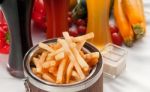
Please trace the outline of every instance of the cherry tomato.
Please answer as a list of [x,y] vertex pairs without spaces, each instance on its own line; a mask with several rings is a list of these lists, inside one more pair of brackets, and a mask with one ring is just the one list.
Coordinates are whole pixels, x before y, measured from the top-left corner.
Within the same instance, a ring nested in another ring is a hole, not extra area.
[[68,17],[72,17],[72,12],[70,10],[68,13]]
[[5,38],[0,38],[0,48],[3,48],[4,47],[6,43],[5,42]]
[[86,33],[86,27],[84,26],[79,26],[78,28],[78,32],[81,36],[82,35]]
[[0,9],[0,53],[7,54],[8,54],[9,50],[9,42],[8,44],[9,40],[8,42],[9,39],[6,38],[9,38],[8,35],[9,37],[8,32],[8,26],[3,14],[3,13]]
[[9,53],[10,47],[9,45],[6,45],[2,48],[0,48],[0,52],[4,54],[8,54]]
[[76,23],[78,27],[79,26],[85,26],[86,24],[86,22],[82,19],[78,19]]
[[69,28],[69,33],[70,35],[75,37],[79,35],[78,31],[77,30],[76,26],[73,26]]
[[112,40],[114,44],[121,46],[123,42],[123,40],[120,34],[118,33],[112,33]]
[[45,6],[43,0],[35,0],[35,1],[32,14],[32,18],[34,22],[34,25],[36,25],[36,27],[42,29],[42,30],[46,30],[46,24],[45,26],[46,22],[46,11]]
[[70,26],[71,26],[73,22],[72,18],[70,17],[67,18],[68,24]]
[[44,14],[42,15],[46,15],[46,11],[45,6],[43,0],[35,0],[33,8],[33,13],[34,11]]
[[2,26],[2,28],[6,33],[8,30],[8,25],[6,24]]
[[2,28],[0,26],[0,38],[5,38],[5,34]]
[[0,26],[6,23],[2,10],[0,8]]
[[110,28],[110,30],[111,34],[116,33],[120,32],[119,31],[119,28],[118,30],[117,26],[111,24],[109,28]]
[[34,22],[34,23],[37,27],[41,29],[46,30],[46,24],[45,26],[46,20],[46,15],[45,18],[42,14],[38,13],[34,13],[32,16],[32,18]]

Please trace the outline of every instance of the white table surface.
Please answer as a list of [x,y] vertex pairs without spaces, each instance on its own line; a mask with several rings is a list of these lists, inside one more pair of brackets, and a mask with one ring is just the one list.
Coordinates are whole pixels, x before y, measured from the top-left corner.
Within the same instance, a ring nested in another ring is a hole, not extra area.
[[[127,60],[126,58],[127,65],[126,69],[120,76],[115,79],[111,80],[113,79],[104,78],[104,92],[150,92],[150,12],[149,15],[147,11],[150,11],[150,0],[144,0],[145,9],[147,13],[145,13],[147,20],[147,31],[146,35],[143,39],[136,42],[132,48],[129,48],[125,47],[128,51]],[[25,92],[24,83],[24,81],[19,79],[13,78],[15,77],[10,76],[6,69],[6,65],[8,60],[8,55],[4,55],[0,54],[0,92]],[[35,32],[34,30],[34,36],[33,41],[34,39],[34,44],[39,43],[37,42],[41,41],[41,38],[44,38],[45,35],[38,30]],[[39,35],[40,32],[40,37]]]

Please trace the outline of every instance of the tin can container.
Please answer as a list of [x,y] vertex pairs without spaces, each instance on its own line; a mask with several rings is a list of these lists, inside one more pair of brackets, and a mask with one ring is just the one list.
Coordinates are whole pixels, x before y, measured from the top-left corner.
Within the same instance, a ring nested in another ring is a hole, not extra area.
[[[24,65],[23,63],[25,78],[26,76],[25,82],[26,92],[103,92],[103,76],[102,74],[103,70],[102,57],[100,53],[99,63],[94,67],[90,73],[85,79],[75,83],[67,84],[57,84],[48,82],[43,80],[39,78],[35,75],[32,73],[31,69],[31,65],[30,65],[32,57],[34,56],[42,50],[40,49],[37,44],[36,46],[32,47],[27,53],[24,58]],[[96,47],[91,44],[86,42],[82,49],[87,52],[99,52],[99,51]],[[53,39],[49,40],[43,41],[43,43],[48,44],[54,43],[58,40],[56,39]]]

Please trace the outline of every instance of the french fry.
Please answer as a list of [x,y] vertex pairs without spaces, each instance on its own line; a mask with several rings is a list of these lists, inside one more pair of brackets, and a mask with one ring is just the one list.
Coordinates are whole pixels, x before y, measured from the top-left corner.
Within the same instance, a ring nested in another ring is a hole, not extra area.
[[32,68],[32,72],[35,74],[37,74],[37,69],[36,68]]
[[62,60],[65,56],[65,54],[66,53],[62,52],[60,53],[55,56],[55,60],[58,61]]
[[56,80],[56,84],[57,83],[61,84],[64,83],[63,78],[64,80],[65,70],[65,66],[66,68],[68,58],[67,57],[63,59],[60,64],[58,68],[57,76]]
[[49,46],[48,45],[41,42],[39,43],[39,47],[50,52],[54,52],[54,50]]
[[52,50],[57,50],[61,48],[61,45],[59,43],[56,43],[48,45],[54,49]]
[[71,75],[78,81],[81,80],[80,77],[77,72],[73,70]]
[[93,58],[89,64],[92,66],[96,65],[98,62],[98,58]]
[[50,55],[52,53],[48,53],[47,58],[46,56],[46,61],[49,61],[54,60],[55,57]]
[[39,60],[39,63],[42,65],[46,59],[46,58],[48,54],[48,53],[44,51],[41,56]]
[[57,66],[59,62],[58,62],[54,60],[50,60],[52,61],[47,61],[42,64],[42,67],[46,69],[47,68],[52,67],[56,67]]
[[57,76],[57,72],[53,73],[51,73],[56,79]]
[[99,58],[99,52],[92,52],[94,53],[89,53],[84,55],[84,57],[87,61],[88,60],[95,58]]
[[37,73],[42,73],[42,69],[41,65],[39,61],[41,60],[39,59],[38,59],[34,57],[33,56],[33,61],[36,67],[37,68],[35,68]]
[[46,68],[45,69],[50,67],[50,63],[52,62],[49,61],[47,61],[42,64],[42,68]]
[[48,73],[44,73],[43,75],[42,73],[42,78],[47,81],[55,83],[55,77]]
[[85,76],[79,64],[71,51],[66,41],[62,39],[58,39],[58,41],[62,46],[68,55],[69,58],[71,62],[73,62],[74,65],[76,70],[80,76],[81,79],[85,79]]
[[58,62],[54,60],[50,61],[50,67],[57,67],[59,63],[60,62]]
[[42,74],[42,67],[37,67],[36,69],[37,73]]
[[73,48],[72,50],[74,55],[76,58],[78,62],[81,67],[85,72],[88,71],[89,71],[89,65],[87,63],[81,56],[76,48]]
[[42,75],[40,74],[35,74],[37,77],[42,78]]
[[85,43],[87,41],[81,41],[83,42],[79,42],[78,41],[77,46],[78,51],[80,51]]
[[62,48],[57,49],[56,51],[49,54],[48,53],[48,57],[52,57],[64,51],[64,49]]
[[84,52],[83,51],[79,51],[80,54],[82,58],[85,58]]
[[79,52],[76,47],[73,43],[71,39],[71,37],[70,37],[68,32],[63,32],[63,35],[71,49],[72,49],[73,54],[76,59],[81,67],[85,72],[88,71],[89,71],[89,66],[85,60],[83,59],[79,53]]
[[75,42],[81,42],[94,38],[94,33],[92,32],[81,36],[76,37],[72,37],[72,41]]
[[86,62],[91,66],[93,66],[97,64],[98,62],[99,56],[99,52],[92,52],[94,53],[89,53],[84,55]]
[[72,41],[71,37],[70,37],[68,32],[63,32],[63,35],[65,39],[68,44],[68,45],[70,48],[75,47],[75,45]]
[[42,56],[40,55],[36,56],[39,58]]
[[38,62],[39,60],[39,58],[33,57],[33,61],[34,61]]
[[50,71],[46,68],[42,68],[42,73],[48,73]]
[[86,60],[87,63],[91,66],[93,66],[97,64],[98,63],[98,59],[97,58],[93,58],[93,59]]
[[38,62],[37,71],[38,73],[42,73],[42,65],[45,61],[46,58],[48,54],[45,50],[41,55],[41,56]]
[[40,67],[39,59],[34,57],[33,56],[33,60],[32,60],[36,67]]
[[67,69],[66,78],[66,83],[69,83],[70,81],[72,71],[74,66],[73,62],[70,62]]
[[54,75],[58,74],[57,73],[57,69],[58,71],[57,67],[50,67],[49,69],[49,73],[53,74]]
[[75,83],[77,81],[75,80],[70,80],[69,84],[70,83]]

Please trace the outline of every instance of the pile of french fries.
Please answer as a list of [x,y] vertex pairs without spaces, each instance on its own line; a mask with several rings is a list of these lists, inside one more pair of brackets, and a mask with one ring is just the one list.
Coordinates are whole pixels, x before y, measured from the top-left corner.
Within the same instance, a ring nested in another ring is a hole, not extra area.
[[39,46],[43,51],[37,55],[32,58],[32,62],[35,66],[36,67],[31,67],[33,73],[40,78],[47,81],[52,83],[65,84],[77,82],[86,78],[90,73],[90,72],[94,66],[98,63],[99,56],[99,52],[85,53],[82,49],[83,46],[86,41],[87,40],[91,39],[95,36],[94,35],[93,33],[88,33],[88,34],[76,37],[71,37],[68,32],[63,32],[64,39],[58,39],[56,43],[47,44],[41,43],[39,43]]

